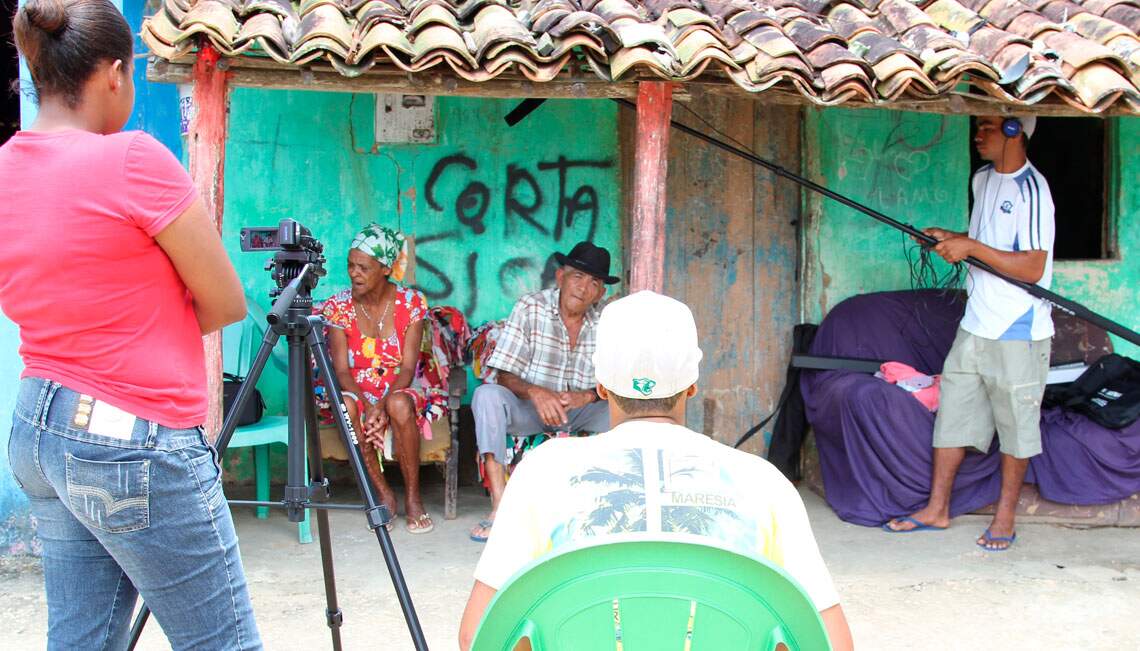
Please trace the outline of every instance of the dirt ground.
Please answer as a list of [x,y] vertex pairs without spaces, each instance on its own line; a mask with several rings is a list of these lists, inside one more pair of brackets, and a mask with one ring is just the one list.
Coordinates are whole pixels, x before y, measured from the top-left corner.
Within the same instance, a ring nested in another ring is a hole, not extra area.
[[[1140,531],[1133,529],[1074,529],[1053,525],[1023,524],[1013,550],[990,554],[973,545],[987,520],[980,516],[958,517],[948,531],[897,535],[841,522],[818,496],[801,489],[823,554],[837,584],[858,648],[867,650],[962,649],[1140,649]],[[249,508],[234,508],[258,623],[267,649],[329,648],[318,544],[298,545],[295,528],[280,511],[259,522]],[[461,488],[458,520],[442,520],[442,484],[427,487],[428,508],[436,517],[436,531],[414,537],[397,525],[392,537],[431,649],[455,649],[458,624],[482,545],[467,540],[468,531],[484,513],[488,501],[476,488]],[[331,516],[339,598],[345,621],[342,633],[345,649],[408,649],[412,647],[379,547],[360,514],[335,510]],[[43,648],[46,620],[40,569],[35,559],[0,558],[0,594],[6,595],[0,615],[0,646],[8,650]],[[158,625],[152,621],[144,634],[142,649],[169,649]]]

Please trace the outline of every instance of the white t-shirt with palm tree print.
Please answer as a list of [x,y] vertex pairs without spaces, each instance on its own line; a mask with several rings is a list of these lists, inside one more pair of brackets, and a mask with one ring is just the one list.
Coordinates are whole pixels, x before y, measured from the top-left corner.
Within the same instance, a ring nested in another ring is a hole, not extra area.
[[767,460],[731,448],[681,426],[658,422],[626,421],[609,432],[588,438],[556,438],[529,452],[509,481],[488,541],[475,571],[476,580],[499,590],[513,574],[533,560],[565,544],[676,536],[680,540],[700,542],[702,538],[746,555],[766,558],[783,568],[802,585],[820,611],[840,602],[811,530],[803,502],[793,485]]

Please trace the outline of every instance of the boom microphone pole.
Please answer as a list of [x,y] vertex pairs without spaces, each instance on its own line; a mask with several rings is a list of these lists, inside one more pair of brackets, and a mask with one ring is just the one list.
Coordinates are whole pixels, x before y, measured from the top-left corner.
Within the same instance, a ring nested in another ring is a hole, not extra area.
[[[925,246],[932,246],[938,243],[937,239],[908,224],[903,223],[760,157],[687,126],[675,120],[671,120],[672,127],[725,151],[766,169],[813,191],[869,216],[918,240]],[[994,275],[1055,306],[1062,311],[1093,324],[1134,344],[1140,345],[1140,334],[1087,308],[1080,304],[1033,283],[1029,283],[1013,278],[998,271],[988,264],[971,256],[965,259],[968,264]],[[636,110],[636,105],[630,100],[615,98],[614,101],[630,109]]]

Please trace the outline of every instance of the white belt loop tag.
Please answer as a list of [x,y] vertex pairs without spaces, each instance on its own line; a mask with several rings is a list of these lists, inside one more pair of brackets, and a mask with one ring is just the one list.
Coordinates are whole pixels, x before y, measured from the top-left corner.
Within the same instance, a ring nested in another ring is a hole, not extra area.
[[94,434],[122,440],[130,440],[132,436],[137,417],[104,401],[95,401],[91,414],[87,432]]

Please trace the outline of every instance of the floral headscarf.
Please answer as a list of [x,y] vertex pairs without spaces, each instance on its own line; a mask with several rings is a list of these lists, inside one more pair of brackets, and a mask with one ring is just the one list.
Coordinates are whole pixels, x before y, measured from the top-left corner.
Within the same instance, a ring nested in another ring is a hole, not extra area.
[[396,230],[385,227],[375,223],[371,223],[363,228],[355,237],[350,245],[350,249],[356,249],[374,258],[381,264],[391,269],[391,279],[395,281],[401,281],[405,274],[408,257],[407,241],[404,235]]

